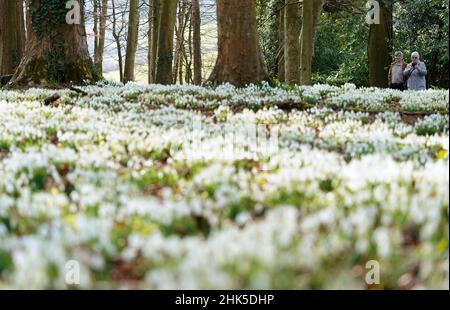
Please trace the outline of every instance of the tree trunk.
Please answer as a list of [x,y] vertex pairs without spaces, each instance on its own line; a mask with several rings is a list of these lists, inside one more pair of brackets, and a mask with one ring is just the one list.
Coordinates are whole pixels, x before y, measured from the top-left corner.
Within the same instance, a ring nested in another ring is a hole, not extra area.
[[128,26],[128,30],[127,43],[125,63],[124,76],[124,83],[135,80],[135,63],[136,53],[138,41],[139,17],[139,0],[130,0],[130,4]]
[[9,0],[0,0],[0,5],[1,9],[0,14],[0,76],[9,75],[13,74],[20,61],[23,54],[23,42],[24,38],[23,17],[23,11],[19,10],[23,7],[20,0],[17,4],[16,2]]
[[193,55],[194,77],[194,84],[199,85],[202,83],[202,66],[201,43],[201,20],[199,0],[192,0],[192,15],[191,19],[193,32],[193,43],[192,41],[193,49]]
[[[277,14],[278,20],[277,26],[278,38],[277,62],[278,67],[277,71],[278,80],[281,82],[285,82],[285,28],[285,23],[284,18],[285,14],[284,9],[281,9],[279,13]],[[284,1],[280,4],[284,6]]]
[[[26,28],[26,38],[29,38],[32,34],[30,33],[34,30],[32,30],[31,22],[30,13],[28,9],[30,6],[31,0],[25,0],[25,6],[27,9],[25,10],[26,22],[25,24]],[[24,44],[24,52],[26,47]]]
[[160,23],[161,5],[160,0],[152,0],[152,4],[151,11],[152,19],[151,40],[149,60],[149,83],[154,83],[156,78],[156,67],[157,55],[158,45],[159,27]]
[[388,74],[388,69],[391,61],[393,30],[392,16],[393,12],[392,4],[382,3],[380,1],[380,24],[374,24],[370,25],[369,34],[368,50],[369,66],[369,85],[373,87],[388,87],[388,82],[387,78]]
[[148,69],[147,76],[147,80],[149,84],[152,83],[151,65],[152,55],[151,46],[152,48],[152,42],[153,36],[152,38],[153,20],[153,0],[149,0],[148,21],[147,42],[148,46],[147,57],[147,63]]
[[29,12],[31,26],[31,30],[27,39],[25,54],[11,81],[10,86],[56,86],[62,84],[81,84],[85,81],[95,82],[101,77],[96,71],[92,61],[89,56],[84,20],[84,2],[81,2],[80,11],[80,24],[70,24],[66,23],[66,15],[68,11],[65,7],[66,3],[64,1],[56,6],[48,7],[39,0],[31,0],[28,8]]
[[173,57],[173,47],[174,35],[176,20],[177,6],[178,0],[164,0],[161,4],[161,10],[159,31],[158,40],[156,75],[156,83],[165,84],[171,84],[173,81],[172,69]]
[[284,49],[285,69],[285,82],[292,85],[300,83],[300,64],[301,60],[300,39],[300,34],[302,26],[301,23],[301,7],[298,0],[285,0],[284,17],[285,51]]
[[93,24],[94,44],[94,63],[95,65],[96,56],[98,53],[98,40],[99,36],[98,31],[98,25],[99,13],[98,15],[99,7],[99,1],[101,0],[94,0],[92,1],[93,9]]
[[228,0],[217,0],[218,36],[218,56],[215,67],[209,79],[214,84],[230,83],[239,87],[254,83],[260,82],[267,78],[267,74],[265,66],[264,66],[257,36],[256,19],[256,1]]
[[19,54],[19,63],[25,51],[26,35],[25,23],[24,14],[24,8],[23,4],[24,4],[22,0],[18,1],[17,2],[17,14],[18,18],[17,29],[17,36],[18,40],[17,42]]
[[314,49],[316,29],[319,22],[319,18],[325,1],[323,0],[303,0],[302,29],[300,38],[301,60],[301,71],[300,80],[301,84],[306,85],[312,85],[312,58],[314,53]]
[[[174,54],[173,67],[173,74],[172,72],[173,79],[173,83],[176,84],[179,76],[179,71],[182,65],[181,62],[181,57],[182,47],[184,43],[184,33],[185,15],[186,3],[183,1],[179,1],[179,7],[177,17],[177,21],[175,29],[175,41],[176,41]],[[182,82],[180,79],[180,85]]]
[[108,7],[108,1],[106,0],[102,0],[102,4],[99,8],[99,27],[98,39],[96,44],[97,48],[94,55],[94,63],[98,71],[101,72],[103,71],[103,58],[105,42],[106,27],[106,23]]
[[123,77],[123,65],[122,48],[120,40],[120,35],[117,30],[117,20],[116,11],[115,0],[112,0],[112,10],[113,24],[112,35],[116,44],[117,54],[118,59],[119,71],[120,82],[123,82],[124,78]]
[[[192,13],[192,4],[191,6],[190,11],[191,16],[188,29],[187,50],[185,48],[183,51],[183,56],[186,70],[185,75],[185,79],[186,83],[193,84],[195,84],[192,77],[193,49],[193,34]],[[200,84],[197,85],[201,85],[201,71],[200,73]]]
[[324,6],[326,2],[326,0],[316,0],[318,1],[314,1],[314,8],[313,6],[314,13],[313,18],[314,16],[314,22],[313,20],[314,25],[313,42],[313,49],[312,54],[314,57],[315,50],[315,46],[316,36],[320,22],[320,17]]

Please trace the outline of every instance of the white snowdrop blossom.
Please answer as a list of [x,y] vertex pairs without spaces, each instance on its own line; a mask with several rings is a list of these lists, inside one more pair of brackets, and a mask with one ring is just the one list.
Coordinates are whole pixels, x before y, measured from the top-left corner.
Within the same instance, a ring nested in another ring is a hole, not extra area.
[[[83,88],[87,96],[68,90],[30,89],[26,91],[0,91],[0,288],[59,289],[71,288],[65,283],[65,263],[74,260],[80,263],[80,288],[207,289],[302,289],[335,287],[337,275],[346,279],[340,288],[367,288],[363,276],[355,275],[354,269],[363,268],[369,259],[380,261],[385,288],[396,288],[402,275],[413,273],[410,266],[420,267],[415,279],[419,288],[448,289],[449,147],[448,91],[430,90],[418,93],[371,88],[359,89],[350,83],[340,87],[326,85],[274,88],[265,83],[240,89],[227,84],[216,87],[123,84],[103,81]],[[268,140],[254,147],[248,133],[249,126],[255,126]],[[62,99],[46,107],[42,100],[56,92]]]

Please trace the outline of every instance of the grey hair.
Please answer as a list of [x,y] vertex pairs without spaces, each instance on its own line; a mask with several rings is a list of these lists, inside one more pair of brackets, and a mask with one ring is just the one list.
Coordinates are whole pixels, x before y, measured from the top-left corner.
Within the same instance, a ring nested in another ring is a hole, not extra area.
[[401,56],[405,55],[402,53],[404,52],[399,51],[395,52],[395,56],[401,55]]
[[420,54],[417,52],[413,52],[411,55],[411,57],[417,56],[418,59],[420,59]]

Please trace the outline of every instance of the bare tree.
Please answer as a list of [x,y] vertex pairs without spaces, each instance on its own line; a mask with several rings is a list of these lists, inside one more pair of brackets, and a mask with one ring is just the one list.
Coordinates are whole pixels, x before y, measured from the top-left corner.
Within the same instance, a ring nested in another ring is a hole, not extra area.
[[[103,72],[103,57],[105,45],[106,30],[106,26],[108,10],[108,0],[101,0],[101,6],[99,0],[93,0],[97,2],[94,6],[98,12],[99,18],[95,17],[94,24],[95,42],[94,47],[95,45],[94,52],[94,63],[98,71]],[[96,29],[99,29],[98,34]],[[98,26],[95,25],[98,23]]]
[[158,44],[157,53],[156,76],[155,82],[162,84],[171,84],[173,81],[172,67],[173,59],[173,46],[175,25],[178,0],[164,0],[161,4],[161,11],[159,27]]
[[136,53],[138,42],[139,20],[139,0],[130,0],[130,8],[129,12],[127,44],[126,53],[124,75],[123,82],[125,83],[135,80],[135,65]]
[[194,77],[194,84],[200,85],[202,82],[202,65],[201,42],[201,18],[199,0],[192,0],[192,17],[191,15],[192,25],[193,37],[192,41],[193,55]]
[[[121,40],[120,36],[123,29],[123,22],[121,27],[118,30],[118,21],[116,7],[116,0],[112,0],[112,35],[114,39],[116,46],[118,61],[119,71],[120,80],[122,83],[124,79],[123,60],[122,51]],[[122,16],[123,18],[123,14],[122,12]]]
[[300,80],[300,65],[301,61],[300,38],[300,32],[302,27],[301,22],[301,6],[298,0],[285,0],[285,5],[283,10],[284,14],[284,54],[285,66],[284,70],[286,83],[293,84],[299,84]]
[[301,40],[301,74],[300,78],[301,84],[306,85],[312,84],[312,58],[314,53],[314,49],[316,29],[319,19],[325,0],[303,0],[303,6]]

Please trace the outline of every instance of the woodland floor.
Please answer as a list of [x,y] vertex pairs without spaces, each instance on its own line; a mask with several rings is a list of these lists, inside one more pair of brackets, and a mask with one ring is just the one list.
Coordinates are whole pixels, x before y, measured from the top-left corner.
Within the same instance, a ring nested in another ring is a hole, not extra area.
[[[214,89],[193,86],[125,85],[102,81],[99,85],[63,90],[30,89],[26,91],[0,91],[0,288],[42,288],[235,289],[247,288],[306,289],[448,289],[449,142],[448,91],[434,90],[419,93],[374,89],[357,89],[354,85],[274,88],[264,85],[237,89],[227,84]],[[380,263],[380,284],[366,284],[366,263],[372,259]],[[75,262],[80,268],[80,285],[68,285],[65,281],[67,262]]]

